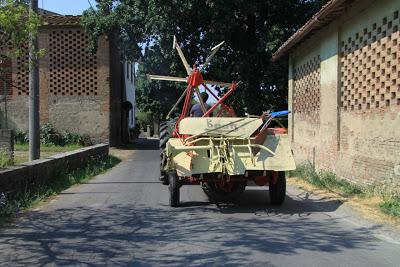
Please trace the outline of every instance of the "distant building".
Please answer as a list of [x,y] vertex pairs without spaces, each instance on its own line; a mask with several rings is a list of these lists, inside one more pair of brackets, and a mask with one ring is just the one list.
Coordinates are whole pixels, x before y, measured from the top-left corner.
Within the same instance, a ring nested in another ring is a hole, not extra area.
[[400,16],[400,0],[331,0],[321,10],[287,41],[279,49],[274,55],[275,60],[285,54],[289,56],[289,107],[292,112],[289,118],[289,129],[295,158],[298,163],[309,161],[315,164],[317,169],[330,169],[340,176],[353,180],[364,182],[385,182],[399,186],[400,182]]
[[[69,130],[77,133],[90,135],[92,139],[98,142],[108,141],[113,145],[129,140],[129,130],[134,127],[135,93],[134,81],[135,77],[134,64],[121,63],[116,44],[105,38],[100,39],[97,52],[94,56],[87,51],[88,39],[81,25],[79,16],[65,16],[49,14],[51,15],[43,15],[44,23],[40,30],[39,37],[39,46],[46,50],[45,56],[40,59],[40,118],[41,124],[49,122],[55,126],[57,130]],[[27,54],[14,60],[3,60],[3,66],[8,64],[11,68],[11,73],[2,75],[7,82],[0,81],[0,93],[3,97],[0,104],[0,121],[2,129],[6,125],[10,128],[22,130],[28,130],[28,61]],[[5,91],[8,97],[5,102],[4,95]]]

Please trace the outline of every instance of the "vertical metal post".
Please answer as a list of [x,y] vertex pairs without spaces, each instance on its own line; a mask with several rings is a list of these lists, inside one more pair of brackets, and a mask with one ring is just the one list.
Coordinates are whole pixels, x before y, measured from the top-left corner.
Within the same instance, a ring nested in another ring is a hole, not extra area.
[[5,122],[4,125],[4,129],[8,129],[8,117],[7,98],[8,92],[7,87],[7,83],[4,79],[3,83],[4,89],[4,118]]
[[[40,158],[40,147],[39,124],[39,73],[38,50],[38,38],[37,33],[30,33],[29,40],[29,161],[35,160]],[[32,15],[32,13],[38,14],[38,0],[30,0],[29,11]]]

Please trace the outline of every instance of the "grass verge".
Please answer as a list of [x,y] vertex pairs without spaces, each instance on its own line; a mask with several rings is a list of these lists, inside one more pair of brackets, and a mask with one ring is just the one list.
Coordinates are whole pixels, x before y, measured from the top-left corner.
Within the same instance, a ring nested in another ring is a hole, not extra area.
[[305,165],[298,166],[296,170],[289,173],[289,177],[296,177],[313,185],[318,188],[328,190],[346,198],[357,197],[361,198],[378,197],[382,200],[377,204],[380,211],[388,215],[400,218],[400,195],[397,193],[389,193],[378,190],[377,191],[375,186],[361,186],[340,178],[333,173],[328,171],[315,171],[311,164],[303,164]]
[[44,200],[52,196],[54,196],[73,185],[85,182],[91,178],[106,171],[119,163],[119,159],[113,156],[108,156],[105,160],[101,161],[95,160],[90,160],[88,165],[84,168],[73,171],[68,173],[64,172],[60,173],[55,179],[47,183],[15,196],[11,198],[7,198],[3,195],[0,195],[0,225],[11,220],[17,212],[27,209]]
[[[82,148],[82,146],[75,144],[73,145],[58,146],[54,145],[41,145],[40,150],[42,152],[56,152],[61,153],[70,151]],[[14,149],[16,151],[28,151],[29,149],[29,145],[27,144],[17,144],[19,143],[15,144]]]
[[[46,158],[55,155],[55,154],[67,152],[82,148],[84,146],[82,146],[76,144],[72,145],[59,146],[53,145],[41,145],[40,149],[41,151],[41,158]],[[17,143],[14,147],[14,162],[10,165],[15,165],[22,164],[29,161],[29,145],[27,144],[23,144]]]
[[386,199],[380,204],[379,205],[380,210],[385,213],[389,215],[394,216],[400,218],[400,196],[394,196]]

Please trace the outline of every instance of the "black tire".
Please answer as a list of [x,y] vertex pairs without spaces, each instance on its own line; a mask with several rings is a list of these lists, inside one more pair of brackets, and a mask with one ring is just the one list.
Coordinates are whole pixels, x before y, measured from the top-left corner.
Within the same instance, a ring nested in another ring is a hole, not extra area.
[[169,183],[169,178],[167,174],[163,171],[166,163],[166,158],[164,154],[164,151],[167,143],[169,139],[169,135],[167,126],[166,123],[164,127],[164,125],[162,126],[163,128],[164,129],[160,130],[160,137],[159,146],[161,151],[160,152],[160,182],[164,185],[168,185]]
[[235,200],[242,194],[245,189],[246,185],[246,183],[235,183],[235,184],[231,192],[227,192],[220,189],[215,186],[215,183],[211,182],[212,183],[204,183],[202,184],[202,188],[205,193],[211,201],[218,203],[229,203]]
[[169,138],[169,133],[163,133],[163,135],[164,136],[160,137],[159,146],[160,144],[160,149],[165,149],[166,145],[166,144],[168,141],[170,137]]
[[163,153],[163,151],[161,151],[160,156],[160,176],[159,180],[161,184],[165,185],[169,185],[169,178],[167,174],[164,170],[164,168],[166,164],[166,157]]
[[272,205],[282,205],[285,199],[286,193],[286,182],[285,171],[280,171],[282,172],[278,172],[278,176],[276,184],[269,183],[269,189],[270,201]]
[[170,196],[169,202],[171,207],[178,207],[180,203],[180,188],[179,179],[176,173],[172,172],[168,173],[169,186]]

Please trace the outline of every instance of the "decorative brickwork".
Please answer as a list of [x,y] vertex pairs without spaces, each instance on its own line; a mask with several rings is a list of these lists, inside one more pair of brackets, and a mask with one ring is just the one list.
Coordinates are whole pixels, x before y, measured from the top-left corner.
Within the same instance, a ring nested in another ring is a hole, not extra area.
[[[13,50],[12,43],[2,39],[4,38],[0,33],[0,52],[2,60],[1,67],[4,71],[3,66],[10,71],[2,74],[3,78],[0,82],[6,80],[8,88],[7,87],[8,95],[16,94],[17,95],[29,95],[29,81],[28,58],[28,51],[26,47],[23,47],[21,53],[23,54],[15,59],[15,69],[13,69],[13,62],[10,60],[3,60],[9,57],[12,50]],[[1,83],[0,94],[4,94],[3,91],[3,83]],[[14,77],[12,76],[14,72]]]
[[353,36],[341,41],[341,108],[345,111],[364,111],[379,108],[386,108],[396,106],[400,106],[400,35],[399,28],[400,24],[399,11],[397,11],[392,14],[369,26]]
[[308,61],[304,64],[299,66],[294,69],[294,84],[293,105],[293,109],[295,113],[300,114],[303,119],[318,123],[319,121],[320,99],[320,66],[321,60],[319,55]]
[[15,81],[13,81],[13,85],[16,85],[14,86],[18,87],[13,89],[17,92],[17,95],[29,95],[29,60],[28,49],[24,49],[23,55],[17,57],[16,64],[16,70]]
[[96,55],[92,55],[87,51],[88,43],[86,35],[81,29],[73,29],[71,30],[54,30],[49,33],[49,72],[50,81],[49,82],[49,93],[53,95],[73,95],[77,96],[84,95],[98,95],[97,72],[97,60]]
[[0,95],[4,95],[4,94],[8,95],[12,95],[12,63],[11,59],[5,56],[0,56]]

